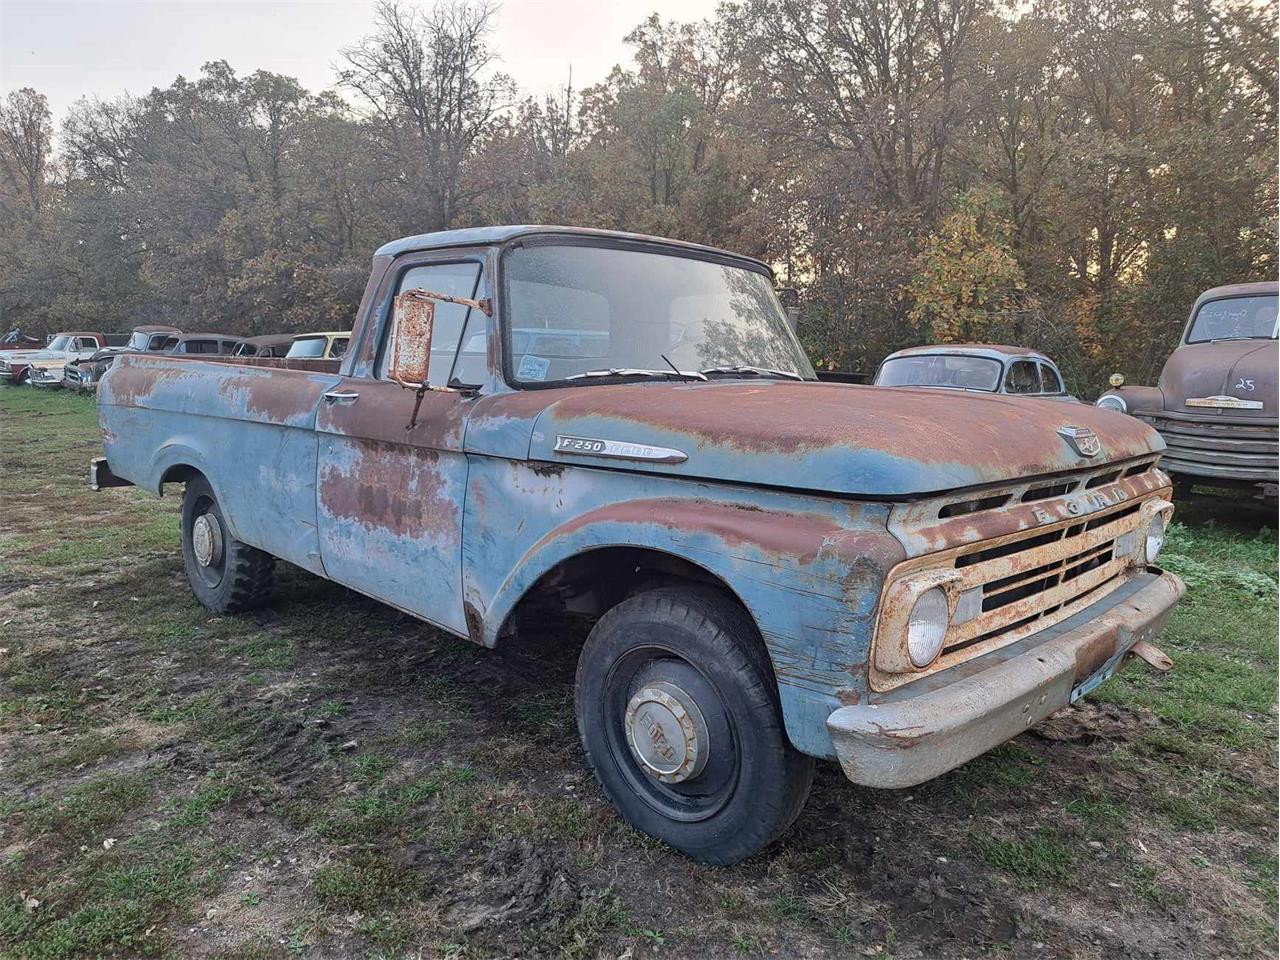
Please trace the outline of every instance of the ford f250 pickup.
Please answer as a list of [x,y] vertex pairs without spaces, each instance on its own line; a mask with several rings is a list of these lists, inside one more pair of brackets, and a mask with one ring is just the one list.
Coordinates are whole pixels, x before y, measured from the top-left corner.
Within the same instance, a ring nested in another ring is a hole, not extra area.
[[161,494],[166,484],[183,483],[182,556],[193,593],[209,610],[227,614],[264,602],[276,558],[335,581],[484,646],[495,647],[550,601],[595,622],[580,653],[574,697],[582,748],[604,791],[629,823],[707,863],[734,863],[762,848],[794,821],[810,789],[815,758],[836,760],[854,783],[898,789],[940,776],[1080,698],[1135,655],[1163,670],[1171,663],[1152,644],[1184,587],[1155,564],[1172,508],[1157,432],[1115,411],[1013,397],[819,383],[786,318],[764,263],[708,247],[625,234],[553,227],[491,227],[405,238],[378,249],[347,352],[337,373],[306,360],[122,355],[99,387],[105,455],[90,466],[94,488],[132,483]]

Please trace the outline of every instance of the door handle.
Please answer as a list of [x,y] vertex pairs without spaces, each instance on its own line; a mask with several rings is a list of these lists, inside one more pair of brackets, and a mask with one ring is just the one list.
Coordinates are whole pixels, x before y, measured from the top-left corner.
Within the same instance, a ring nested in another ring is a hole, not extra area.
[[350,404],[357,400],[360,395],[356,392],[352,392],[331,391],[323,394],[323,399],[331,404]]

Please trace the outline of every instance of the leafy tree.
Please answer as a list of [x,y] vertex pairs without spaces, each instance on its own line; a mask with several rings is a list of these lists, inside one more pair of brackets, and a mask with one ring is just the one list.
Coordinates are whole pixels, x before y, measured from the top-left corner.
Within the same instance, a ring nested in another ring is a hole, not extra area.
[[910,315],[927,339],[937,342],[980,342],[996,340],[1018,340],[1021,333],[1019,318],[1035,305],[1026,295],[1026,280],[1010,245],[1011,224],[1000,208],[996,194],[991,189],[972,189],[959,197],[954,210],[943,219],[937,232],[929,237],[918,259],[918,272],[905,291],[913,304]]

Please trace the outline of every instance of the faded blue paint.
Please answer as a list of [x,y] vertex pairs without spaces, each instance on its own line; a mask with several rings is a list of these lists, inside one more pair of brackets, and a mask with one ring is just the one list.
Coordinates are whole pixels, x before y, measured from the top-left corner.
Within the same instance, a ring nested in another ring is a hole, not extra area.
[[[884,577],[908,552],[889,526],[894,502],[928,493],[1091,467],[1054,432],[1062,424],[1092,427],[1103,441],[1106,461],[1144,456],[1162,448],[1157,434],[1130,418],[1086,406],[1070,409],[1007,398],[956,398],[935,393],[768,381],[603,385],[511,392],[500,379],[497,323],[490,325],[490,381],[478,397],[454,392],[426,392],[416,428],[409,430],[414,394],[370,375],[398,254],[504,242],[529,233],[590,231],[510,227],[450,232],[400,240],[379,250],[343,376],[148,355],[123,356],[101,381],[100,415],[108,460],[115,474],[158,492],[167,469],[190,465],[210,479],[234,537],[484,644],[493,645],[513,610],[540,578],[570,558],[613,547],[641,548],[678,557],[724,582],[754,618],[772,659],[788,734],[799,749],[817,756],[835,755],[825,720],[834,709],[869,699],[866,663]],[[689,454],[685,462],[671,465],[562,455],[553,450],[559,433],[673,447]],[[327,403],[321,395],[330,390],[359,394],[353,403]],[[486,259],[486,290],[493,290],[493,251]]]
[[750,610],[767,645],[776,672],[788,733],[799,749],[820,756],[834,756],[824,722],[831,709],[866,696],[865,665],[880,588],[887,571],[905,555],[886,529],[888,506],[819,499],[774,491],[727,487],[668,478],[577,468],[550,470],[521,462],[472,457],[463,538],[463,569],[466,600],[484,615],[484,644],[493,645],[506,618],[531,586],[563,560],[597,549],[617,546],[646,548],[683,557],[722,580]]

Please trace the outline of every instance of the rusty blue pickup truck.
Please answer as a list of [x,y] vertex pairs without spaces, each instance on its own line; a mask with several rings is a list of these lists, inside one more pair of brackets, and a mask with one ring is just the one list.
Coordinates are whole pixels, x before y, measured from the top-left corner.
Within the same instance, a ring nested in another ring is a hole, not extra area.
[[818,759],[838,761],[853,783],[904,789],[949,771],[1085,695],[1130,659],[1171,667],[1153,642],[1185,588],[1155,565],[1172,511],[1159,434],[1135,419],[1108,410],[1018,398],[819,383],[775,295],[768,265],[727,251],[650,237],[572,228],[511,226],[459,230],[400,239],[379,249],[341,367],[311,360],[123,354],[100,384],[100,420],[106,455],[91,464],[93,486],[183,484],[182,555],[192,592],[209,611],[232,614],[266,601],[275,561],[292,563],[489,648],[499,645],[549,601],[593,624],[580,654],[574,697],[582,747],[605,793],[629,823],[706,863],[736,863],[777,838],[800,813]]

